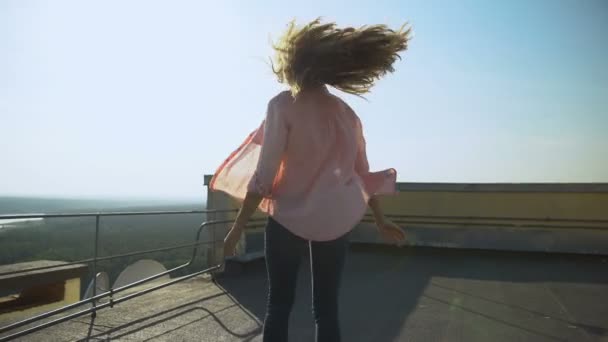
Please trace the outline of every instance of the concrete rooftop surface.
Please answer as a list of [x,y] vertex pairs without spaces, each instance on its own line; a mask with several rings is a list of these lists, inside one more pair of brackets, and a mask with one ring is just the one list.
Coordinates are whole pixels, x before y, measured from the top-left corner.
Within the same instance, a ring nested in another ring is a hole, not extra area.
[[[348,257],[343,280],[341,300],[343,342],[422,341],[486,342],[513,341],[608,341],[608,257],[556,254],[500,252],[425,248],[395,248],[366,245],[353,245]],[[193,278],[100,311],[95,319],[84,316],[23,337],[18,341],[261,341],[261,324],[265,310],[266,284],[264,261],[259,260],[240,266],[230,264],[228,271],[214,282],[207,276]],[[309,269],[303,266],[298,285],[298,295],[291,319],[290,342],[314,341]]]

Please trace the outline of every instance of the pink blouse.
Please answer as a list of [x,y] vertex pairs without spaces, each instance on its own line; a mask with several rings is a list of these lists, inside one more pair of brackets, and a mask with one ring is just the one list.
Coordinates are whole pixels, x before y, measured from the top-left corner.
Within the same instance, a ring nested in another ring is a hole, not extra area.
[[364,216],[370,195],[395,193],[396,171],[392,169],[370,173],[366,153],[365,142],[360,121],[350,106],[324,88],[301,92],[295,100],[289,92],[280,93],[269,102],[266,117],[259,128],[250,134],[240,147],[229,156],[219,168],[210,183],[210,189],[224,192],[239,200],[243,200],[248,191],[258,193],[264,197],[259,208],[295,234],[307,240],[326,241],[335,239],[350,231]]

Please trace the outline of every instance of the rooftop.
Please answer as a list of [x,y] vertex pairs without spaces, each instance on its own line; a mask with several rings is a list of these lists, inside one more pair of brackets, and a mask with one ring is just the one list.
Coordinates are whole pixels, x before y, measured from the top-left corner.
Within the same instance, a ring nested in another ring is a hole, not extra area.
[[[397,341],[608,341],[608,257],[601,256],[423,248],[400,248],[355,244],[351,248],[344,274],[341,300],[343,340],[348,342]],[[226,272],[215,283],[206,275],[185,281],[99,311],[95,320],[87,315],[23,337],[22,341],[249,341],[261,341],[260,327],[265,310],[266,280],[263,259],[241,265],[230,264]],[[291,342],[314,340],[308,267],[303,267],[298,286],[298,295],[291,319]]]

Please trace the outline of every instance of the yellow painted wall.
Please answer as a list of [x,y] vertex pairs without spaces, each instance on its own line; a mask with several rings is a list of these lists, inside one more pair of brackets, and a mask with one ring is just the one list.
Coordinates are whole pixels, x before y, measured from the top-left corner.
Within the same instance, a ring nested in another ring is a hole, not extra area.
[[608,220],[608,193],[562,193],[538,192],[524,193],[494,192],[448,192],[406,191],[394,196],[386,196],[381,200],[386,212],[392,214],[454,216],[484,216],[517,217],[568,219],[599,219]]
[[[387,214],[404,215],[439,216],[456,216],[465,217],[469,216],[486,217],[571,219],[580,220],[608,220],[608,193],[552,192],[502,192],[422,191],[402,191],[395,195],[381,197],[382,206]],[[224,197],[222,202],[223,208],[239,208],[239,203],[228,199],[224,194],[214,193],[215,197]],[[258,213],[253,218],[260,218],[264,216]],[[495,220],[484,220],[484,222]]]
[[65,287],[64,298],[62,300],[47,304],[29,308],[25,310],[10,312],[0,315],[0,321],[16,321],[24,319],[71,304],[80,301],[80,278],[65,280]]
[[[594,183],[582,184],[461,184],[424,183],[398,183],[399,194],[381,197],[382,206],[387,214],[407,217],[394,217],[395,222],[408,229],[412,244],[431,246],[448,246],[460,248],[480,248],[603,254],[608,252],[608,184]],[[361,223],[352,236],[354,241],[380,243],[370,225]],[[210,209],[229,208],[238,208],[240,204],[219,193],[212,193],[213,200],[207,203]],[[254,234],[262,231],[249,231]],[[581,222],[595,220],[599,222]]]
[[81,283],[80,278],[73,278],[75,279],[70,279],[66,281],[65,286],[65,293],[63,301],[66,304],[74,303],[79,301],[80,299],[80,289]]

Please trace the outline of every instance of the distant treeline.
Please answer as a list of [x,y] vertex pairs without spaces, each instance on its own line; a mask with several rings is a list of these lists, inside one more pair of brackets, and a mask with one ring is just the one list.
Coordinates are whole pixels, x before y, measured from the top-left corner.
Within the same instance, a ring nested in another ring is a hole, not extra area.
[[157,210],[192,210],[205,208],[205,204],[202,200],[198,201],[133,200],[89,199],[51,198],[29,197],[16,197],[0,196],[0,215],[7,214],[48,213],[70,213],[79,212],[120,211],[141,209],[150,210],[154,208]]

